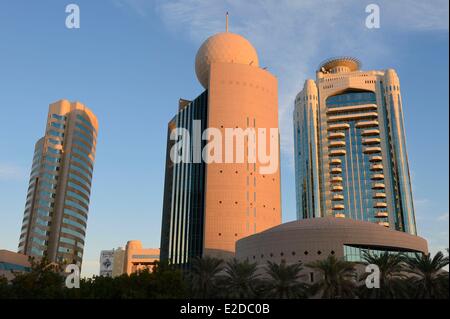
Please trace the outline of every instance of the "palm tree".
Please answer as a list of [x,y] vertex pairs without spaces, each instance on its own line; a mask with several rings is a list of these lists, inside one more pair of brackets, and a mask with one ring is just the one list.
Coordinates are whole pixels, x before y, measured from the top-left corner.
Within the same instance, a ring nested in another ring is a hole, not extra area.
[[326,299],[330,299],[353,298],[356,286],[356,272],[353,263],[338,259],[334,255],[330,255],[326,259],[313,262],[306,266],[319,272],[322,276],[321,280],[311,286],[311,293],[316,296]]
[[217,292],[217,283],[218,275],[223,269],[223,260],[207,256],[201,258],[197,258],[193,259],[192,263],[192,267],[190,271],[190,280],[192,292],[194,297],[199,298],[210,298],[215,296]]
[[407,266],[406,271],[412,275],[411,282],[414,288],[414,297],[422,299],[433,299],[448,298],[448,281],[449,279],[448,272],[443,269],[445,267],[449,264],[449,257],[444,257],[443,252],[438,252],[432,259],[430,254],[415,254],[415,256],[407,259]]
[[266,296],[272,298],[282,299],[305,298],[307,297],[307,293],[308,285],[304,283],[299,282],[300,274],[303,268],[301,263],[298,263],[287,265],[284,259],[280,264],[274,263],[269,261],[266,270],[269,277],[265,285]]
[[247,261],[241,262],[236,259],[228,261],[225,268],[225,275],[221,279],[221,285],[224,289],[224,293],[225,297],[230,298],[242,299],[247,298],[254,298],[258,296],[261,283],[259,279],[259,275],[256,273],[257,269],[256,263],[250,263]]
[[369,253],[368,251],[364,251],[363,258],[368,264],[374,264],[378,266],[380,271],[380,287],[372,289],[367,288],[364,282],[369,274],[365,273],[361,278],[362,284],[360,288],[360,296],[364,298],[381,299],[408,298],[408,287],[405,273],[404,275],[405,257],[403,254],[394,254],[387,252],[377,255]]

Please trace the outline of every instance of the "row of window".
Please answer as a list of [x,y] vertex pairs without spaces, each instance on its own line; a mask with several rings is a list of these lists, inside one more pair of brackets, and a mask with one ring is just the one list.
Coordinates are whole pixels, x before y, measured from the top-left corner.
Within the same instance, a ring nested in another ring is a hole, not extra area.
[[63,223],[79,228],[84,231],[86,231],[86,226],[82,225],[82,224],[67,218],[63,218]]
[[[296,251],[292,251],[290,254],[293,256],[296,256],[297,254],[297,252]],[[317,255],[321,255],[324,253],[320,250],[316,251]],[[310,252],[309,251],[305,251],[302,253],[306,256],[310,254]],[[273,257],[275,256],[274,253],[270,253],[268,257],[272,258]],[[266,255],[262,254],[260,255],[260,259],[264,259]],[[278,254],[282,257],[286,255],[285,254],[284,252],[280,252],[280,254]],[[331,250],[330,253],[331,255],[335,255],[335,251],[333,250]],[[255,260],[257,257],[258,256],[254,255],[251,257]],[[248,258],[247,259],[248,261]]]
[[65,208],[64,210],[64,214],[77,218],[87,223],[87,218],[82,214],[68,208]]
[[61,232],[72,235],[78,238],[83,239],[84,239],[84,234],[81,233],[77,231],[70,229],[66,227],[61,227]]
[[67,199],[65,200],[65,204],[76,208],[80,210],[81,211],[86,214],[88,213],[88,209],[80,204],[71,200]]

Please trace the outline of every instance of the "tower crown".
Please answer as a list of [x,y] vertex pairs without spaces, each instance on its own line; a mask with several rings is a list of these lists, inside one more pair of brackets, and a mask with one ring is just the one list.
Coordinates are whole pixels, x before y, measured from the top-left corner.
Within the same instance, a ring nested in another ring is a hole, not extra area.
[[198,80],[204,88],[208,88],[209,76],[209,72],[211,63],[230,63],[245,64],[257,67],[259,66],[259,62],[257,53],[255,49],[249,41],[240,35],[229,32],[221,32],[210,37],[202,44],[197,53],[195,61],[195,69]]
[[324,73],[341,73],[357,71],[361,68],[361,63],[358,59],[351,57],[336,57],[332,58],[326,60],[320,64],[318,71]]

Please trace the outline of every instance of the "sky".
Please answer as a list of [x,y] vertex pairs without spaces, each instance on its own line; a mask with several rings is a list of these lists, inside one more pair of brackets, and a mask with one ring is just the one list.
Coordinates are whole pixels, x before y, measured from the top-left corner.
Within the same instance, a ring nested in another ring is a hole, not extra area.
[[[383,1],[343,0],[218,1],[212,0],[44,0],[38,1],[0,0],[0,249],[17,250],[28,182],[35,142],[44,134],[48,105],[60,99],[77,100],[87,105],[99,119],[99,132],[82,274],[88,276],[99,273],[99,251],[124,246],[128,240],[141,240],[145,247],[159,247],[163,192],[167,123],[175,114],[179,98],[193,99],[203,91],[195,76],[194,61],[197,50],[206,38],[225,29],[225,11],[230,13],[230,31],[241,34],[251,42],[258,52],[260,63],[279,79],[279,121],[281,138],[282,205],[284,222],[295,220],[295,196],[292,119],[293,101],[306,79],[315,77],[315,70],[322,60],[334,56],[347,55],[359,58],[365,70],[395,68],[400,78],[408,149],[418,233],[427,239],[432,253],[449,247],[449,63],[449,3],[445,0],[387,0]],[[64,9],[71,2],[80,7],[80,29],[68,29],[65,25],[67,14]],[[368,29],[365,25],[367,5],[373,3],[380,7],[380,29]]]

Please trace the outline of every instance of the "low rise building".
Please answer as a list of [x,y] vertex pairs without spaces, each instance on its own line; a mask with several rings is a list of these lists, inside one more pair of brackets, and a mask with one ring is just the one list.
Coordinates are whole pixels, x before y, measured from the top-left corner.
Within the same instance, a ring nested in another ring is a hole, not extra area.
[[[428,246],[426,240],[418,236],[384,227],[374,223],[359,220],[330,217],[312,218],[285,223],[267,230],[244,238],[238,241],[236,245],[236,259],[258,263],[262,268],[270,261],[280,263],[283,259],[287,264],[301,262],[304,266],[311,262],[324,259],[331,255],[344,260],[358,263],[363,261],[363,252],[367,251],[373,254],[379,254],[386,251],[394,253],[414,254],[419,253],[428,254]],[[307,267],[303,267],[303,278],[310,282],[314,282],[315,273]]]
[[131,275],[130,274],[148,269],[148,270],[152,271],[155,264],[159,261],[160,253],[160,249],[152,248],[143,248],[141,241],[135,240],[131,241],[128,241],[125,249],[121,248],[110,250],[105,250],[101,252],[100,263],[100,276],[116,277],[125,274]]
[[22,272],[27,272],[31,270],[31,266],[29,260],[29,256],[22,254],[6,250],[0,250],[0,277],[4,276],[8,281],[12,280],[15,276],[15,273]]

